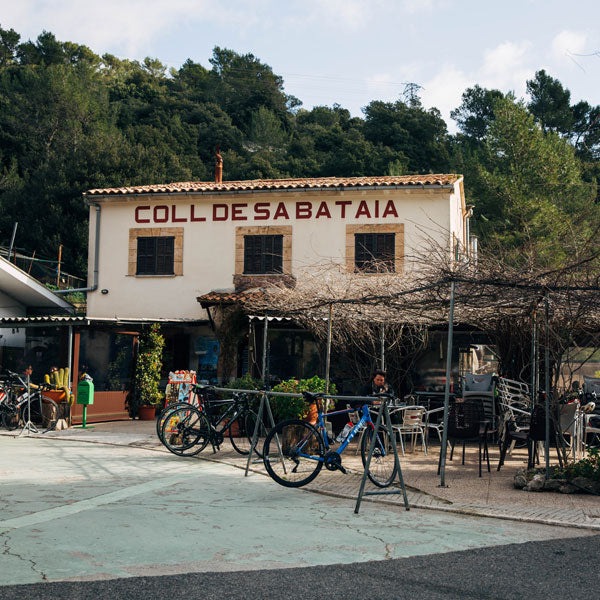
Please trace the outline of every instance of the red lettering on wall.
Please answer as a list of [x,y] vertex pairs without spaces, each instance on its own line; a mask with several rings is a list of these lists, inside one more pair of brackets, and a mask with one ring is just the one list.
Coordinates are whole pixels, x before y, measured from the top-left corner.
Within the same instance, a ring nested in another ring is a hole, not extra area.
[[336,205],[341,207],[341,218],[345,218],[346,216],[346,206],[348,206],[352,204],[352,202],[347,200],[343,201],[336,201],[335,203]]
[[296,202],[296,219],[307,219],[311,218],[312,214],[312,202]]
[[379,216],[379,200],[375,200],[375,218],[378,218]]
[[187,218],[185,217],[177,218],[176,213],[176,205],[172,205],[171,210],[172,208],[172,215],[171,219],[173,223],[180,222],[187,222]]
[[317,219],[322,216],[324,216],[331,219],[331,215],[327,206],[326,202],[321,202],[317,211],[316,216]]
[[139,206],[135,208],[135,222],[140,223],[149,223],[151,219],[147,218],[142,218],[140,215],[141,211],[145,211],[150,210],[150,206]]
[[289,220],[289,216],[283,202],[280,202],[278,205],[273,218],[275,220],[281,216],[282,217]]
[[242,209],[248,206],[245,202],[241,204],[232,204],[231,208],[232,212],[231,216],[233,221],[241,221],[248,220],[246,216],[242,214]]
[[[228,218],[228,205],[224,204],[213,204],[212,219],[214,221],[226,221]],[[219,216],[218,211],[220,209],[222,209],[223,214]]]
[[255,216],[254,219],[257,220],[268,220],[270,217],[270,203],[256,203],[254,207]]
[[361,216],[366,216],[367,218],[371,218],[371,215],[367,204],[364,200],[360,202],[360,203],[356,213],[355,218],[359,218]]
[[190,221],[193,222],[197,222],[206,221],[206,217],[196,217],[195,214],[195,206],[191,204]]
[[[154,207],[153,215],[153,219],[155,223],[164,223],[168,221],[169,217],[169,206],[160,205]],[[162,211],[162,217],[160,214]]]
[[398,214],[395,207],[393,200],[389,200],[385,208],[382,216],[383,218],[387,217],[388,214],[393,214],[394,217],[398,218]]

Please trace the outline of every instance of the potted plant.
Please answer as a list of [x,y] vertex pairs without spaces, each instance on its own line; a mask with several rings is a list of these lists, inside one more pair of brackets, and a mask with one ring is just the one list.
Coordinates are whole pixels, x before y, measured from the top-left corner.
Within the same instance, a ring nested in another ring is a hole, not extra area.
[[131,417],[139,416],[140,420],[150,420],[154,418],[156,406],[160,404],[163,397],[159,389],[162,364],[162,355],[164,344],[164,338],[160,331],[160,326],[157,322],[144,328],[139,338],[139,346],[135,370],[135,387],[133,397],[134,401],[130,407]]
[[[313,424],[317,421],[317,409],[314,403],[308,405],[302,397],[298,398],[294,398],[279,396],[271,396],[271,405],[276,422],[291,419],[304,419]],[[273,388],[273,392],[298,393],[305,391],[314,393],[325,392],[326,383],[324,379],[316,376],[311,378],[298,380],[294,379],[283,381]],[[335,384],[330,383],[329,394],[335,394],[337,391]]]

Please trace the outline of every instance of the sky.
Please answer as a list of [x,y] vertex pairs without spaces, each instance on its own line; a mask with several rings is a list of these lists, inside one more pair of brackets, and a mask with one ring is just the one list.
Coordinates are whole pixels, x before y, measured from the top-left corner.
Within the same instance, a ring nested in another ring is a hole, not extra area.
[[465,89],[475,84],[525,96],[526,81],[543,68],[571,91],[573,101],[585,100],[594,105],[600,103],[600,1],[594,0],[354,0],[105,0],[0,0],[0,27],[14,29],[26,40],[34,40],[44,30],[54,33],[59,40],[85,44],[98,54],[111,53],[121,58],[140,59],[151,56],[176,69],[188,58],[207,67],[214,46],[227,47],[243,54],[252,53],[284,78],[286,93],[299,97],[305,108],[338,103],[357,117],[371,100],[393,101],[401,97],[406,83],[418,83],[423,105],[440,109],[452,132],[456,129],[448,114],[459,105]]

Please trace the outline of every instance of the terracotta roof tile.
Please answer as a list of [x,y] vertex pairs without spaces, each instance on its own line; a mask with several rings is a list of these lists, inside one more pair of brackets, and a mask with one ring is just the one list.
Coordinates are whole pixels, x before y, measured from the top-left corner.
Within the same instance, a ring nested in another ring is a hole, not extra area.
[[447,186],[453,184],[463,176],[455,174],[429,174],[427,175],[389,176],[377,177],[354,177],[340,178],[336,177],[318,178],[262,179],[255,180],[212,182],[179,182],[167,184],[147,185],[116,188],[93,189],[88,191],[86,195],[124,195],[147,194],[233,192],[266,190],[304,190],[326,188],[364,187],[429,186]]
[[256,297],[261,295],[262,291],[254,289],[256,290],[251,290],[239,292],[220,292],[212,291],[198,297],[197,300],[203,308],[220,304],[229,304],[242,303],[247,299]]

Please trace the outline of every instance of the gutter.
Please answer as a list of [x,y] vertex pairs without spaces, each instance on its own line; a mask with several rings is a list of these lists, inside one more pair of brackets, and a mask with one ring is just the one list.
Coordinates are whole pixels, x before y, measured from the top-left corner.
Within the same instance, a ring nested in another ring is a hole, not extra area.
[[96,210],[95,244],[94,257],[94,263],[93,282],[92,286],[81,288],[74,288],[63,290],[58,290],[53,293],[57,294],[65,294],[77,292],[92,292],[97,290],[98,286],[98,275],[99,271],[98,267],[99,263],[99,250],[100,228],[101,205],[98,202],[90,201],[84,196],[84,200],[87,206],[94,206]]

